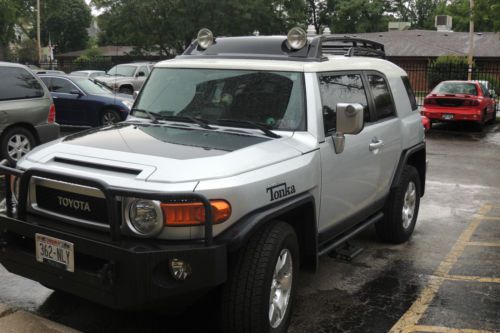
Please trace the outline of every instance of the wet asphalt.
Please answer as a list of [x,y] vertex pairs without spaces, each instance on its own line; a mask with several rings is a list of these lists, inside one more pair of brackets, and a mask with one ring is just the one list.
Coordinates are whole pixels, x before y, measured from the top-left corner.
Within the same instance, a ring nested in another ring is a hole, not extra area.
[[[352,241],[364,249],[349,263],[327,255],[320,258],[320,268],[316,274],[302,273],[299,279],[298,295],[289,332],[389,332],[446,332],[468,329],[489,332],[500,332],[500,122],[481,131],[468,124],[449,124],[436,126],[427,134],[428,169],[426,194],[422,201],[416,229],[410,241],[400,245],[390,245],[379,242],[373,229],[369,229]],[[78,330],[86,332],[215,332],[210,323],[215,314],[202,304],[180,315],[164,313],[115,311],[60,292],[54,292],[35,282],[10,274],[0,265],[0,302],[12,307],[28,311]]]

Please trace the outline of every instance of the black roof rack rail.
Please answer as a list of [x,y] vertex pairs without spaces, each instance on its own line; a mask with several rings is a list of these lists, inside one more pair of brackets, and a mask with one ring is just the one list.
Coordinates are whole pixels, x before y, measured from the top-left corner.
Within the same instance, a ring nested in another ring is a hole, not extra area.
[[383,44],[377,42],[356,37],[344,36],[318,36],[320,47],[317,48],[318,56],[321,57],[328,54],[335,55],[355,56],[376,57],[385,59],[385,49]]

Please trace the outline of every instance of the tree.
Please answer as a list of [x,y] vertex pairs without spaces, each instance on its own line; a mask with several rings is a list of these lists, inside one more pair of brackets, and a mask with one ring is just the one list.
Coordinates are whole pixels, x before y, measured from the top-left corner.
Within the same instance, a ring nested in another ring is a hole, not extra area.
[[29,22],[32,17],[31,13],[33,12],[32,0],[0,0],[0,60],[6,59],[9,43],[13,41],[15,36],[14,27],[17,27],[27,35],[29,35],[30,31],[28,31],[26,26],[30,25]]
[[395,15],[399,19],[404,22],[410,22],[413,29],[434,29],[434,19],[438,7],[442,6],[446,7],[446,0],[390,0],[389,11]]
[[57,45],[57,52],[59,53],[76,50],[85,49],[88,38],[87,28],[91,25],[91,11],[87,4],[82,0],[44,0],[41,4],[41,41],[42,45],[48,45],[50,37],[51,45]]
[[[475,0],[473,13],[472,15],[474,23],[474,30],[483,32],[490,31],[500,31],[500,15],[497,14],[500,12],[500,0]],[[451,2],[445,7],[440,10],[439,14],[449,15],[453,17],[453,30],[465,32],[469,30],[469,24],[471,13],[469,0],[451,0]]]
[[172,0],[144,0],[140,1],[130,0],[94,0],[93,4],[105,12],[97,19],[103,32],[98,43],[115,45],[122,44],[136,45],[143,50],[154,50],[168,56],[181,51],[190,44],[199,29],[203,27],[209,28],[217,35],[247,35],[256,30],[264,34],[277,33],[284,33],[292,26],[305,20],[305,7],[302,0],[202,0],[194,1]]

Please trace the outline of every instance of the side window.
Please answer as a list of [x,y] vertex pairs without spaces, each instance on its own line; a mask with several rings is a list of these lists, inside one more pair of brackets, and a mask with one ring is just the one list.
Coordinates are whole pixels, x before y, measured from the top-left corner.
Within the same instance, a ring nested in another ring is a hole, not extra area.
[[50,91],[52,91],[51,83],[51,79],[48,77],[43,77],[39,78],[41,79],[49,90]]
[[370,121],[370,117],[365,89],[363,85],[363,82],[360,74],[334,74],[324,73],[319,75],[320,90],[323,107],[322,111],[324,121],[325,133],[334,131],[336,128],[336,107],[337,103],[358,103],[364,106],[364,114],[365,122]]
[[407,76],[402,76],[401,78],[406,89],[407,94],[411,105],[412,110],[415,111],[418,109],[418,106],[414,92],[412,88],[409,80]]
[[45,94],[42,86],[30,72],[22,68],[14,67],[0,67],[0,77],[2,78],[0,81],[0,100],[6,100],[25,99],[42,97]]
[[52,80],[51,91],[59,93],[68,93],[68,95],[71,91],[76,89],[73,84],[68,81],[69,80],[54,77]]
[[481,83],[480,85],[482,92],[483,90],[483,95],[486,97],[491,97],[489,92],[485,85]]
[[385,118],[395,115],[395,110],[390,92],[387,84],[384,78],[378,75],[374,74],[367,74],[371,92],[375,103],[375,112],[378,120]]

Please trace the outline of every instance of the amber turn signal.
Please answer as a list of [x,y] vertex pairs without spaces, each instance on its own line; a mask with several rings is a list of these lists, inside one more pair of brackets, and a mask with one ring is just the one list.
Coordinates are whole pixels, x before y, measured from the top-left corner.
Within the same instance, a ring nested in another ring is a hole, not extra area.
[[[166,226],[192,226],[204,224],[205,218],[205,209],[202,202],[194,202],[192,203],[162,203],[161,206],[164,217],[164,222]],[[212,223],[217,224],[225,221],[231,216],[231,206],[226,200],[209,200],[212,208]]]

